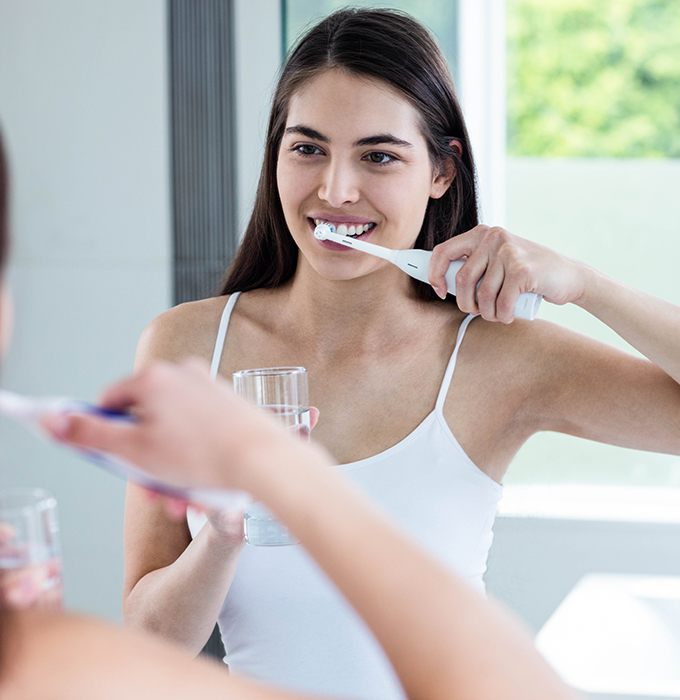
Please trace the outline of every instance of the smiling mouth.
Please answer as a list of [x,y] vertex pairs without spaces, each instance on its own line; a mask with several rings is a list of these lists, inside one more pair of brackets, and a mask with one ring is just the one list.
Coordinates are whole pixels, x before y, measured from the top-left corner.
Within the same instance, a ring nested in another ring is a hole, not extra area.
[[339,223],[322,219],[309,219],[309,221],[313,223],[313,228],[323,223],[329,224],[333,225],[337,234],[340,235],[345,235],[356,238],[365,234],[373,230],[376,226],[376,222],[370,222],[363,224],[353,224]]

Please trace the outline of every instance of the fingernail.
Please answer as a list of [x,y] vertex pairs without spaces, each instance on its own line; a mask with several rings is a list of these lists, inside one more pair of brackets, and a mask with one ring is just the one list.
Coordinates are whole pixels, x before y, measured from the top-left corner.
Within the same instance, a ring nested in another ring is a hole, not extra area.
[[32,585],[30,581],[22,580],[15,585],[10,587],[6,592],[5,599],[11,607],[20,609],[28,606],[37,598],[37,591],[35,585]]
[[435,291],[438,297],[443,300],[447,297],[447,292],[445,288],[441,287],[437,287],[436,286]]

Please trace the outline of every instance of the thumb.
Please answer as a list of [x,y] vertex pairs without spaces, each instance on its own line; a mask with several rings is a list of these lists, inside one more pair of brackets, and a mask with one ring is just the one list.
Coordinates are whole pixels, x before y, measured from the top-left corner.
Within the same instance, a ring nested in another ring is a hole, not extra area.
[[41,427],[56,441],[107,452],[111,452],[122,455],[126,448],[131,442],[135,434],[135,426],[129,423],[87,414],[66,414],[62,413],[45,415],[41,419]]
[[310,406],[310,430],[313,430],[317,424],[320,416],[320,412],[318,408],[314,406]]

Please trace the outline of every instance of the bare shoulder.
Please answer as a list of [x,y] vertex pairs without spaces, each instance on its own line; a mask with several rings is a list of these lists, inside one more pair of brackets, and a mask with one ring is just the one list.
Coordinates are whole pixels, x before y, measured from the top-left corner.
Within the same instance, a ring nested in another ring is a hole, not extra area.
[[[471,325],[468,345],[461,348],[461,352],[479,372],[483,370],[487,385],[501,387],[506,396],[512,391],[514,396],[522,398],[521,411],[533,415],[537,429],[547,429],[545,421],[568,405],[592,401],[610,394],[613,386],[622,383],[641,386],[660,386],[666,380],[663,372],[645,359],[546,320],[516,321],[509,325],[487,322],[480,319]],[[548,427],[554,429],[554,420]]]
[[509,365],[523,372],[527,371],[550,356],[550,348],[559,341],[555,331],[558,327],[551,323],[540,320],[531,321],[517,320],[508,325],[487,321],[477,316],[470,325],[460,351],[461,358],[475,365],[483,365],[490,369],[495,367],[506,369]]
[[[528,435],[539,427],[538,421],[554,392],[568,390],[574,365],[586,363],[586,359],[608,354],[610,348],[553,323],[538,319],[534,321],[516,320],[508,325],[477,318],[470,325],[461,346],[454,376],[449,391],[448,409],[455,412],[458,398],[470,407],[477,406],[480,412],[495,419],[492,431],[503,432],[509,425]],[[456,422],[460,425],[462,418],[456,415]]]
[[[26,612],[13,614],[11,618],[11,638],[16,641],[7,657],[2,686],[2,698],[7,700],[44,696],[47,691],[45,684],[49,678],[49,696],[56,699],[75,697],[106,698],[114,695],[110,677],[112,668],[121,660],[114,657],[110,658],[111,670],[107,669],[105,660],[116,645],[116,632],[114,627],[84,617],[54,613]],[[131,693],[125,697],[137,697]]]
[[461,346],[445,409],[448,418],[461,427],[466,418],[459,414],[459,407],[465,404],[470,415],[483,416],[489,423],[487,430],[494,434],[506,433],[510,425],[522,434],[516,439],[524,440],[531,431],[532,417],[538,410],[536,400],[541,394],[559,338],[555,334],[553,324],[542,321],[529,321],[517,320],[508,325],[487,321],[478,316],[470,323]]
[[220,664],[202,659],[194,660],[180,649],[144,634],[86,617],[59,613],[22,613],[13,616],[12,637],[17,641],[7,659],[7,665],[0,689],[3,700],[49,696],[55,700],[86,697],[95,700],[106,700],[124,697],[132,700],[161,697],[171,700],[190,697],[219,698],[230,697],[230,691],[245,700],[259,700],[291,697],[265,691],[249,682],[230,677]]
[[528,321],[519,319],[508,325],[486,321],[480,318],[470,325],[467,354],[475,354],[490,362],[506,366],[510,364],[519,368],[533,369],[532,375],[543,376],[548,372],[563,368],[564,361],[590,356],[594,358],[604,353],[606,355],[613,350],[610,346],[554,323],[539,319]]
[[143,331],[138,344],[136,366],[140,367],[153,360],[160,359],[175,362],[190,356],[196,356],[209,361],[213,349],[221,315],[228,300],[227,295],[181,304],[170,309],[157,316]]
[[449,425],[454,426],[457,438],[471,459],[492,478],[501,481],[513,457],[531,435],[557,423],[550,417],[561,411],[560,393],[573,393],[573,367],[583,358],[593,355],[589,348],[593,341],[549,322],[541,320],[529,321],[517,320],[508,325],[486,321],[476,317],[469,326],[459,352],[458,360],[444,407],[444,413]]

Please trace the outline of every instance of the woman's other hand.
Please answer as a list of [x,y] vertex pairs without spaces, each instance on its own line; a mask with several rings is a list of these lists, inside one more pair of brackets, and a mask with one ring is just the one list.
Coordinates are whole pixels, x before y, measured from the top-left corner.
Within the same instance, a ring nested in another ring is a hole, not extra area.
[[209,509],[198,504],[194,504],[178,498],[164,495],[148,489],[143,490],[149,501],[160,502],[167,517],[173,521],[181,521],[187,518],[187,510],[191,508],[205,515],[213,530],[227,546],[232,546],[236,551],[244,543],[243,510],[234,510],[236,511]]

